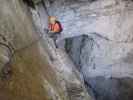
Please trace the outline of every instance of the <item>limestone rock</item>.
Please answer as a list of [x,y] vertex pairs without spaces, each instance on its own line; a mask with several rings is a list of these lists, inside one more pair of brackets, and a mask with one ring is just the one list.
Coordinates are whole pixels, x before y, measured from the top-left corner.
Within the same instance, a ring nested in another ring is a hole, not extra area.
[[[125,0],[97,0],[93,2],[84,1],[80,2],[76,1],[60,1],[60,2],[55,0],[48,9],[48,10],[52,16],[53,15],[58,16],[59,19],[62,23],[64,27],[64,31],[62,34],[62,40],[66,38],[70,38],[76,36],[78,36],[84,34],[88,35],[90,38],[94,40],[92,50],[87,50],[91,47],[86,42],[86,46],[82,48],[82,52],[80,56],[81,62],[82,69],[85,74],[86,72],[88,77],[98,76],[111,77],[133,77],[132,75],[133,71],[132,67],[132,63],[128,60],[132,58],[132,51],[133,47],[132,36],[133,38],[132,31],[133,24],[132,23],[133,11],[132,7],[133,3],[131,0],[123,1]],[[77,44],[76,45],[76,41],[71,50],[73,53],[74,51],[73,50]],[[89,64],[89,59],[91,59],[91,61]],[[77,42],[79,42],[78,39]]]
[[[60,42],[63,43],[62,48],[64,47],[67,51],[76,65],[79,70],[83,75],[86,82],[89,86],[93,86],[94,84],[88,81],[94,80],[97,84],[93,88],[94,92],[99,93],[100,90],[100,97],[96,99],[99,100],[133,100],[129,91],[132,91],[132,89],[128,91],[128,89],[122,88],[129,81],[124,79],[124,84],[117,84],[125,78],[130,77],[132,81],[133,75],[133,65],[132,61],[133,57],[133,33],[132,35],[133,29],[133,0],[90,0],[94,2],[89,2],[89,0],[54,0],[54,2],[51,2],[47,8],[51,16],[52,15],[57,16],[63,25],[64,29]],[[99,77],[103,77],[102,82]],[[98,85],[101,81],[101,86]],[[131,86],[132,88],[132,83],[129,83]],[[107,94],[103,93],[107,92]],[[113,95],[114,92],[114,97]]]
[[[36,9],[43,13],[44,18],[43,21],[46,21],[41,28],[41,24],[40,27],[39,25],[40,29],[34,24],[37,22],[34,22],[36,18],[35,16],[30,16],[35,12],[30,12],[33,8],[27,7],[29,6],[27,2],[23,2],[23,0],[1,0],[0,3],[0,34],[4,35],[7,40],[9,41],[10,45],[6,44],[10,47],[11,46],[13,50],[10,62],[8,65],[4,66],[4,68],[10,68],[10,70],[8,69],[4,69],[6,73],[5,72],[4,77],[0,77],[0,100],[73,100],[68,94],[67,87],[71,90],[75,89],[80,90],[76,92],[72,92],[72,96],[77,94],[79,98],[75,98],[74,100],[92,100],[90,95],[86,92],[84,85],[78,76],[71,70],[71,66],[70,65],[69,69],[66,64],[64,67],[63,63],[59,64],[60,66],[64,71],[65,72],[58,73],[57,69],[56,68],[60,69],[58,65],[54,65],[54,63],[51,64],[51,60],[49,59],[49,55],[53,53],[50,52],[57,49],[50,50],[49,52],[50,48],[48,48],[54,45],[51,43],[46,44],[48,42],[43,30],[43,28],[47,26],[47,14],[45,11],[44,7],[42,7],[42,3],[34,6],[40,6],[36,8]],[[3,63],[7,63],[9,59],[8,51],[10,51],[8,49],[4,47],[0,43],[0,61],[3,61]],[[63,68],[68,68],[69,74],[67,73]],[[3,67],[1,63],[0,64],[0,72],[2,68]],[[75,87],[71,87],[70,82],[71,84],[73,83]],[[57,57],[57,54],[53,56]],[[66,74],[62,76],[61,77],[62,74]],[[40,22],[38,21],[38,23],[40,24]],[[0,42],[4,42],[2,41],[0,40]],[[39,18],[37,17],[38,20],[39,20]]]

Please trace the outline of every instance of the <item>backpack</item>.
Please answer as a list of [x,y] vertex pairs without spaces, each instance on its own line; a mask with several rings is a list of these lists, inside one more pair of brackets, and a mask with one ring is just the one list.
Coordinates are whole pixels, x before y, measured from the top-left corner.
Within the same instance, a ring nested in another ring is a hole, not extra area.
[[60,22],[58,21],[55,22],[59,25],[60,29],[59,33],[60,32],[64,31],[63,30],[63,28]]

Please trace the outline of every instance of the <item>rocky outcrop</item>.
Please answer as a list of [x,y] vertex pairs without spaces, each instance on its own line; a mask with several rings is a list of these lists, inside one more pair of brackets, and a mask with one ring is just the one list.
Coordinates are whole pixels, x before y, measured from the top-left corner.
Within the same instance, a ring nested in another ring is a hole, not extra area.
[[89,77],[88,82],[86,82],[88,86],[90,86],[93,91],[93,92],[95,96],[96,100],[132,100],[133,96],[132,97],[133,88],[133,84],[132,86],[133,79],[131,78],[110,78],[112,79],[108,78],[100,77],[96,77],[94,78],[90,78]]
[[[52,2],[51,1],[53,0],[48,0],[47,7],[48,10],[50,15],[53,15],[58,16],[59,19],[62,23],[64,27],[64,31],[61,38],[63,40],[59,42],[61,42],[67,38],[67,40],[65,47],[80,71],[83,75],[86,82],[87,82],[88,86],[93,86],[93,82],[92,84],[89,80],[94,79],[96,84],[93,89],[97,92],[99,88],[108,90],[109,86],[110,88],[110,83],[112,88],[116,88],[117,89],[115,90],[110,90],[113,92],[108,92],[108,97],[102,90],[99,96],[103,96],[103,98],[97,100],[132,100],[132,98],[129,93],[125,94],[125,95],[121,92],[124,91],[132,91],[125,88],[120,88],[127,84],[127,80],[124,80],[123,84],[117,85],[121,80],[122,82],[124,77],[125,79],[130,76],[130,81],[132,80],[133,76],[132,52],[133,48],[132,33],[133,21],[132,16],[133,18],[133,7],[132,9],[133,4],[132,0],[76,0],[56,0]],[[109,82],[113,82],[115,81],[111,79],[114,78],[117,80],[116,84],[112,84]],[[119,90],[117,91],[119,96],[114,95],[114,98],[111,93],[116,93],[115,91]],[[99,86],[99,83],[103,83],[103,86]],[[98,79],[100,77],[104,78],[102,80]],[[85,35],[85,39],[84,37],[83,35]]]
[[[52,47],[52,42],[47,41],[45,36],[44,31],[38,29],[38,27],[36,26],[34,21],[33,21],[35,17],[31,15],[34,7],[32,6],[33,8],[27,7],[29,3],[25,0],[1,0],[0,3],[0,15],[1,13],[0,20],[0,54],[0,72],[1,74],[0,79],[1,77],[0,84],[0,99],[3,100],[92,100],[88,93],[86,91],[82,82],[82,81],[78,76],[72,69],[72,65],[71,64],[68,68],[67,65],[62,65],[66,63],[59,63],[59,59],[55,60],[55,62],[52,61],[49,56],[51,55],[55,57],[59,57],[54,52],[56,49],[51,50],[50,47]],[[43,20],[47,21],[47,16],[44,12],[43,14],[45,15]],[[41,9],[45,9],[41,7],[42,4],[35,9]],[[52,55],[51,51],[53,51],[55,55]],[[33,2],[31,3],[36,7]],[[46,23],[45,22],[44,26],[46,27]],[[69,69],[67,71],[64,69]],[[26,3],[28,4],[24,4],[24,2]],[[1,36],[4,36],[4,38],[2,37]],[[41,26],[40,29],[42,29]]]
[[[44,45],[48,48],[45,48],[46,52],[47,50],[49,60],[49,64],[52,66],[56,73],[62,85],[64,86],[64,90],[65,90],[67,95],[70,100],[88,100],[92,99],[92,97],[88,95],[84,85],[83,80],[80,76],[80,74],[77,70],[73,63],[68,56],[65,51],[59,48],[58,49],[55,47],[55,43],[53,43],[53,40],[48,37],[46,33],[44,33],[44,38],[43,38],[45,41]],[[38,4],[36,6],[37,9],[31,9],[32,14],[34,21],[36,27],[39,32],[44,32],[48,25],[47,19],[48,17],[48,13],[45,8],[43,4],[42,6],[42,3]]]
[[[103,0],[98,0],[94,2],[88,2],[87,0],[79,1],[73,1],[65,0],[63,1],[56,1],[52,3],[51,4],[48,8],[48,12],[49,11],[51,15],[55,15],[59,17],[59,18],[63,24],[64,28],[64,32],[63,33],[62,38],[65,38],[77,36],[84,34],[88,35],[91,38],[95,41],[91,54],[92,60],[93,60],[91,65],[86,62],[85,63],[81,65],[85,68],[87,68],[86,70],[84,69],[89,75],[87,76],[96,76],[117,77],[128,77],[126,76],[132,77],[132,63],[126,62],[125,63],[125,59],[128,59],[128,55],[130,55],[132,51],[132,25],[133,27],[132,20],[133,12],[132,8],[133,2],[130,0],[125,1],[123,0],[109,0],[111,1]],[[95,69],[93,69],[94,67],[95,65]],[[90,53],[89,50],[88,53]],[[83,60],[84,62],[84,57]]]

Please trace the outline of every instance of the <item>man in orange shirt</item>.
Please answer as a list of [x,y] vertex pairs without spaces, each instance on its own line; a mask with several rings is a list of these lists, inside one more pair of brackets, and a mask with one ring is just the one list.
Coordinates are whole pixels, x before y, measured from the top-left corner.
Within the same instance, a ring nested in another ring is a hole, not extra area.
[[57,46],[56,41],[58,37],[62,31],[63,29],[61,24],[57,19],[56,17],[52,16],[50,16],[49,19],[49,35],[52,39],[53,38],[54,41],[57,48]]

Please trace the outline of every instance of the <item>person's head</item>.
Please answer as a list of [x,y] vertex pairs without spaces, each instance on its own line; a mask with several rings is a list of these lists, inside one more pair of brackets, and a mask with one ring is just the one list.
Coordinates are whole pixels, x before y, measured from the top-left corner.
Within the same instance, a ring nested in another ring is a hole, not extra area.
[[49,19],[49,23],[54,24],[57,20],[58,19],[54,16],[50,16]]

